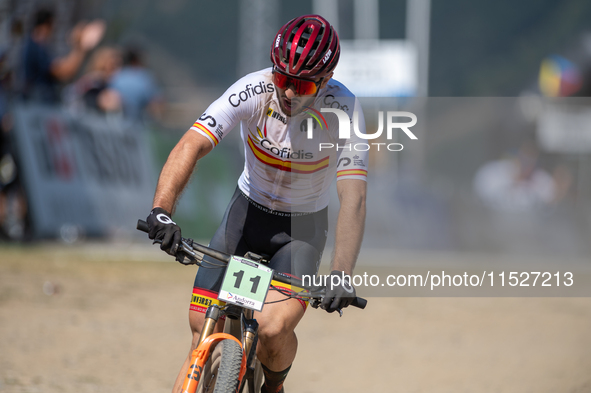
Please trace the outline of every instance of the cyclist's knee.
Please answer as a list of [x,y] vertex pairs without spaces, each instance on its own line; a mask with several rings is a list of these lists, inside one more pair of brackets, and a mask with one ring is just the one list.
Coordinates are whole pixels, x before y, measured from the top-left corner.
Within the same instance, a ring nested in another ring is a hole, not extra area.
[[262,362],[267,362],[266,364],[270,365],[268,362],[280,357],[283,352],[285,354],[285,349],[294,346],[297,348],[297,338],[293,329],[287,324],[276,322],[272,322],[270,323],[264,323],[259,326],[259,344],[257,347],[257,355]]
[[[292,335],[298,323],[303,316],[305,311],[299,301],[294,299],[291,299],[287,301],[279,303],[271,303],[266,305],[262,313],[256,313],[255,317],[259,323],[259,337],[261,341],[270,343],[276,340],[280,341]],[[266,299],[271,302],[285,299],[284,295],[278,293],[274,291],[270,291]]]
[[267,342],[276,340],[280,340],[287,335],[293,333],[293,329],[285,319],[277,318],[275,319],[265,319],[260,321],[259,329],[258,331],[259,337],[262,341]]

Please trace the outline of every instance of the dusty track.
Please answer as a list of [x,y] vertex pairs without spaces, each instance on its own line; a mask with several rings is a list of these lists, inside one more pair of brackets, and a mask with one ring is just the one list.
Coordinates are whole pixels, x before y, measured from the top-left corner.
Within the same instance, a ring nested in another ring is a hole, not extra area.
[[[549,299],[461,298],[373,298],[366,310],[347,310],[343,318],[316,310],[309,311],[297,331],[300,342],[299,352],[286,386],[289,392],[591,392],[591,299],[553,298]],[[189,334],[186,317],[194,269],[157,261],[167,258],[157,251],[138,254],[124,247],[107,253],[101,246],[68,249],[52,246],[38,246],[32,249],[0,247],[0,392],[168,392],[188,348]]]

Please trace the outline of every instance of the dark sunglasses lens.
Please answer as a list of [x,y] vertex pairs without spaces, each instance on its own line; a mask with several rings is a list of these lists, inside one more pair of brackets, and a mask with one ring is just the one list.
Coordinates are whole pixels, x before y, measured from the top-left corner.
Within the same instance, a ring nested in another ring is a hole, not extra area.
[[288,87],[290,78],[285,75],[281,74],[277,72],[273,72],[273,83],[278,87],[281,89],[285,89]]
[[315,93],[317,89],[317,87],[315,83],[311,81],[308,81],[296,80],[295,87],[296,85],[296,90],[299,95],[310,95]]
[[295,92],[299,95],[310,95],[316,93],[317,87],[315,83],[311,81],[299,80],[285,75],[278,72],[273,73],[273,81],[276,86],[281,89],[286,89],[293,85]]

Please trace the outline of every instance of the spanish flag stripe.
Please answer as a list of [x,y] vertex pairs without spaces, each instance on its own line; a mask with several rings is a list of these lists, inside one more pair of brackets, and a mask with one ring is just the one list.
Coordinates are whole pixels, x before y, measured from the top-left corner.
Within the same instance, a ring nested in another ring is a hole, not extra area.
[[312,173],[328,167],[328,161],[323,165],[322,163],[317,166],[311,166],[311,167],[306,164],[293,163],[289,161],[283,161],[275,158],[271,156],[257,148],[251,140],[249,140],[249,144],[253,152],[258,159],[265,164],[276,168],[282,170],[297,173]]
[[203,125],[197,122],[195,122],[193,126],[198,128],[203,131],[213,140],[216,147],[219,142],[219,139]]
[[289,161],[284,161],[272,156],[268,153],[263,151],[255,145],[250,136],[248,138],[248,143],[252,151],[259,160],[260,161],[266,164],[281,170],[298,173],[312,173],[328,167],[329,163],[329,157],[313,162],[307,163],[300,163]]
[[367,176],[367,170],[357,169],[352,169],[348,170],[342,170],[337,172],[337,177],[343,176],[354,175],[358,175]]
[[[329,159],[328,155],[327,157],[314,161],[302,163],[294,163],[292,162],[294,164],[307,165],[317,165],[329,160]],[[256,147],[253,142],[253,145],[258,151],[271,159],[276,160],[283,162],[290,162],[292,161],[283,161]],[[249,135],[249,140],[253,139]]]
[[298,173],[312,173],[328,167],[328,162],[324,164],[320,164],[317,166],[308,166],[304,164],[293,163],[289,161],[284,161],[273,159],[268,159],[263,153],[258,150],[255,150],[254,153],[257,158],[261,161],[266,164],[274,167],[281,170]]

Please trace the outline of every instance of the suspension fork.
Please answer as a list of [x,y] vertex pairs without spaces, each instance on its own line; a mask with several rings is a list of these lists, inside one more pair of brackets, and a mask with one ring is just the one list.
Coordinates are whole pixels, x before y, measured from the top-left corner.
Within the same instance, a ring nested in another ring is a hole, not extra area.
[[253,311],[247,308],[241,315],[241,320],[242,342],[244,350],[245,356],[249,357],[252,348],[255,341],[258,330],[258,322],[253,318]]
[[[248,309],[244,310],[240,314],[240,330],[233,329],[233,326],[237,321],[230,319],[225,321],[229,326],[225,326],[225,332],[231,334],[241,341],[242,347],[246,356],[249,355],[253,344],[255,340],[258,329],[258,322],[252,318],[253,315],[253,311]],[[216,305],[211,305],[207,309],[203,326],[197,347],[203,343],[213,332],[220,315],[220,308]]]
[[213,333],[215,326],[219,318],[220,314],[220,308],[216,305],[212,305],[207,308],[204,322],[203,326],[197,346],[198,348],[205,340],[205,339]]

